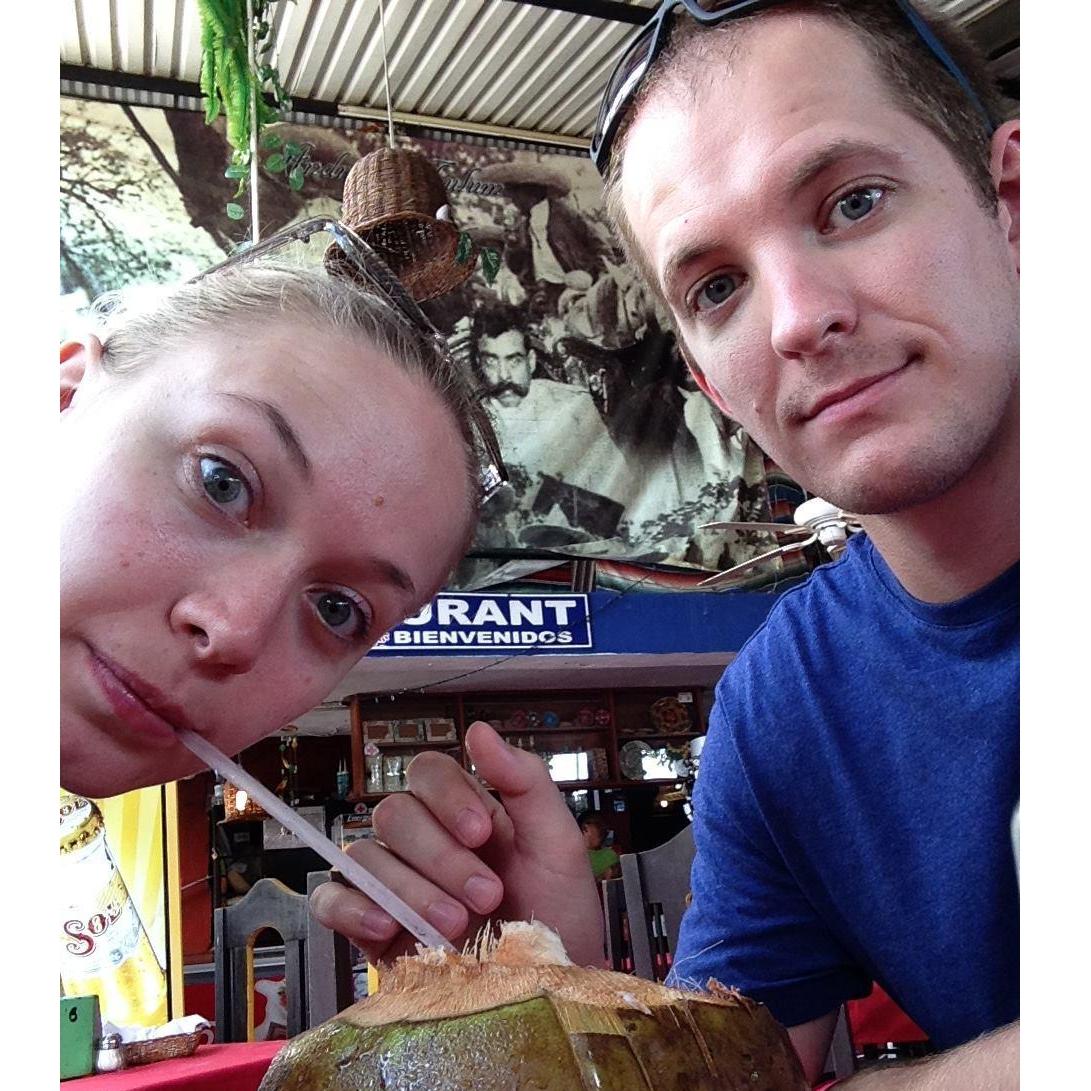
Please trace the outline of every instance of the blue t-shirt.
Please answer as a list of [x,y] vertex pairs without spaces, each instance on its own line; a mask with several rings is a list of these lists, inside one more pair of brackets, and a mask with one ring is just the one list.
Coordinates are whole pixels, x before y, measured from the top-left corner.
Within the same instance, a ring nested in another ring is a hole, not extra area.
[[702,986],[710,976],[759,1000],[786,1026],[799,1025],[867,993],[877,980],[940,1048],[948,1048],[1018,1018],[1018,895],[1010,823],[1018,797],[1018,564],[974,595],[950,604],[925,604],[908,595],[870,542],[859,534],[838,563],[818,569],[805,584],[784,594],[719,682],[695,793],[693,902],[683,921],[672,977]]

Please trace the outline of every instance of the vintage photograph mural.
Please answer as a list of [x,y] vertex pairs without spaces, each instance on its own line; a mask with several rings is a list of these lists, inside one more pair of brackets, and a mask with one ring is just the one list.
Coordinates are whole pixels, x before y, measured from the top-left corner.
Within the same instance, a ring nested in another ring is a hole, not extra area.
[[[765,538],[700,530],[707,521],[769,518],[765,456],[739,427],[719,414],[689,378],[664,314],[627,265],[607,223],[599,178],[585,155],[510,145],[481,138],[418,139],[398,133],[397,144],[426,154],[445,182],[453,219],[473,242],[475,270],[462,286],[423,305],[477,382],[510,470],[511,480],[488,504],[474,546],[480,557],[461,566],[456,584],[482,587],[511,572],[510,560],[547,549],[582,556],[684,566],[716,571],[770,547]],[[227,214],[237,183],[224,175],[230,152],[219,121],[207,126],[201,113],[62,98],[61,111],[61,332],[67,336],[84,327],[89,306],[102,293],[183,279],[209,266],[247,241],[249,224]],[[260,190],[262,236],[311,215],[339,215],[344,180],[355,162],[387,139],[380,125],[345,121],[339,127],[277,123],[273,148],[263,151]]]

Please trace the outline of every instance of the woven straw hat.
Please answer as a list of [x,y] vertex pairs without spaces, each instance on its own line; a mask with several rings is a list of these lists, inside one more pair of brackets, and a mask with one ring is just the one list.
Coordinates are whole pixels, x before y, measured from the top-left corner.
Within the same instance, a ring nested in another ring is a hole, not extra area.
[[[460,231],[452,221],[439,216],[449,215],[448,200],[444,184],[433,164],[420,152],[382,146],[356,161],[345,180],[341,220],[367,242],[392,269],[412,297],[419,302],[447,293],[462,284],[473,272],[477,254],[471,239],[464,261],[457,261]],[[331,271],[351,274],[351,268],[335,242],[326,250],[325,263]]]

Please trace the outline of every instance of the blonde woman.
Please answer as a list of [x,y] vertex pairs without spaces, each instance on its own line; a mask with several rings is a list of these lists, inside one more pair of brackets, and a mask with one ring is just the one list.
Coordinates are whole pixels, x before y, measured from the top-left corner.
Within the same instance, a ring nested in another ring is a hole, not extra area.
[[[413,302],[360,241],[334,221],[310,221],[177,289],[151,311],[110,317],[106,330],[61,351],[61,438],[66,480],[61,549],[61,780],[67,790],[100,797],[194,773],[200,765],[175,739],[175,728],[188,726],[228,753],[237,752],[321,701],[381,634],[432,598],[469,543],[483,490],[497,482],[499,459],[465,378]],[[333,234],[350,277],[262,260],[290,239]]]

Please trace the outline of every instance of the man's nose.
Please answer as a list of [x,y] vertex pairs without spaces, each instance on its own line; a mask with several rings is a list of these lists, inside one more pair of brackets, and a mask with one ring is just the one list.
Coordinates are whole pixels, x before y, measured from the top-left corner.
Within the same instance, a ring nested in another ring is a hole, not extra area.
[[255,567],[248,571],[221,572],[212,580],[178,600],[172,609],[170,620],[172,629],[187,641],[191,658],[195,664],[226,674],[242,674],[252,670],[270,643],[278,624],[283,619],[288,597],[285,581]]
[[857,303],[847,281],[838,269],[836,263],[807,261],[789,262],[781,261],[767,282],[771,298],[771,343],[774,350],[782,359],[793,360],[815,357],[836,349],[839,341],[854,334],[858,319]]

